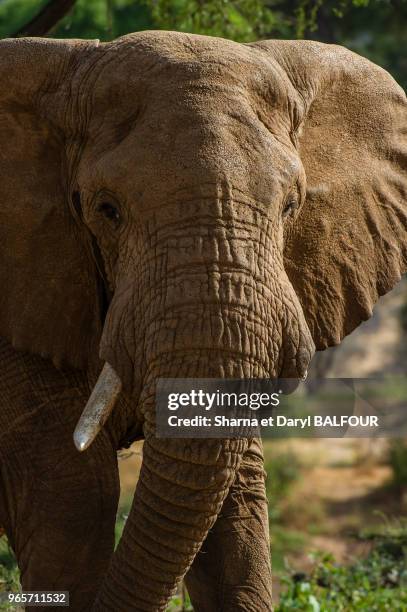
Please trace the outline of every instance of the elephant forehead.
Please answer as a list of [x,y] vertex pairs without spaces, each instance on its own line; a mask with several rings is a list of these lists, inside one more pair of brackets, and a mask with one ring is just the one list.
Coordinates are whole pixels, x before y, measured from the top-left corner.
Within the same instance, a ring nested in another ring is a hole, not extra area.
[[81,168],[80,178],[94,191],[103,188],[118,195],[119,199],[131,203],[137,202],[138,207],[149,207],[153,202],[157,203],[200,198],[240,198],[242,194],[253,201],[278,202],[287,185],[293,183],[299,172],[299,158],[274,139],[263,126],[241,129],[241,124],[231,119],[229,123],[225,120],[217,125],[184,127],[179,133],[164,128],[157,132],[139,124],[116,146],[103,148],[103,154],[98,154],[100,146],[88,147]]
[[94,111],[106,114],[114,108],[117,118],[133,115],[138,109],[163,99],[168,108],[181,103],[186,105],[203,98],[206,104],[222,106],[225,92],[234,92],[238,95],[262,95],[275,106],[287,108],[287,99],[293,96],[291,83],[277,62],[266,58],[255,49],[242,44],[218,38],[173,32],[143,32],[122,37],[113,43],[105,43],[98,48],[94,73],[98,76],[94,82],[92,95]]
[[237,43],[215,38],[166,32],[147,32],[124,37],[114,43],[101,46],[104,51],[93,90],[88,127],[88,139],[84,157],[92,171],[91,180],[96,188],[102,183],[115,192],[118,188],[126,194],[158,191],[157,197],[163,198],[163,191],[174,192],[199,182],[215,184],[227,176],[227,183],[260,199],[266,193],[273,198],[298,170],[297,157],[291,141],[291,113],[287,112],[290,85],[278,67],[265,62],[256,50]]

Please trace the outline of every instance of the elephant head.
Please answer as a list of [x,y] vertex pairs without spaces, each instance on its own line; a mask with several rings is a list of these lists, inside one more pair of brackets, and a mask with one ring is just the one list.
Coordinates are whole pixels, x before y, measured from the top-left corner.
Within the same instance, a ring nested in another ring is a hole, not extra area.
[[407,188],[406,97],[387,72],[343,48],[307,41],[269,41],[245,45],[220,39],[169,32],[142,32],[103,45],[95,41],[25,39],[0,41],[0,151],[1,255],[0,333],[17,348],[50,358],[57,367],[89,368],[98,354],[112,383],[101,390],[103,407],[114,404],[106,389],[123,390],[132,407],[126,419],[129,429],[136,420],[143,424],[145,443],[143,465],[130,517],[95,606],[104,609],[162,610],[177,581],[185,574],[218,514],[247,445],[245,440],[167,440],[155,438],[154,387],[158,377],[303,377],[314,352],[338,343],[370,315],[378,297],[391,289],[407,268]]

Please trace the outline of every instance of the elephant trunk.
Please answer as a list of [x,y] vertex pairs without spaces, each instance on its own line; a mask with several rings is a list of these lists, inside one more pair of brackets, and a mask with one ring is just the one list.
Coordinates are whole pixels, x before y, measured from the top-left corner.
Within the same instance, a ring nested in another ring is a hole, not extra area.
[[[231,367],[231,357],[218,359],[215,372],[214,357],[209,350],[200,354],[200,365],[191,366],[191,358],[188,353],[178,354],[169,362],[164,358],[159,360],[144,387],[140,401],[145,418],[145,439],[143,451],[143,462],[132,506],[121,539],[111,562],[109,570],[94,607],[94,611],[134,610],[148,612],[163,612],[166,608],[169,597],[173,594],[182,578],[187,572],[217,518],[249,444],[248,439],[167,439],[155,437],[155,389],[156,371],[163,377],[179,376],[196,375],[211,365],[212,373],[219,376],[226,368]],[[247,364],[240,358],[234,358],[234,367],[238,370],[246,370]]]
[[247,446],[247,440],[205,440],[198,444],[187,441],[150,438],[145,441],[143,455],[143,464],[131,511],[121,539],[112,561],[101,591],[95,604],[95,611],[135,610],[149,612],[160,612],[165,610],[169,598],[175,590],[180,579],[184,576],[199,550],[208,532],[213,526],[239,466],[243,452]]
[[[123,271],[121,281],[109,310],[101,346],[101,357],[115,368],[123,382],[125,391],[137,399],[137,418],[142,421],[145,438],[143,463],[131,511],[102,588],[95,603],[95,610],[139,610],[154,612],[165,610],[168,598],[187,571],[213,525],[236,475],[249,441],[244,439],[160,439],[155,436],[155,387],[158,378],[268,378],[280,375],[302,376],[312,355],[313,345],[298,302],[283,269],[281,256],[271,241],[265,241],[265,234],[273,232],[265,220],[256,235],[252,223],[248,228],[247,208],[228,206],[228,226],[221,215],[223,207],[212,207],[205,201],[194,206],[194,225],[179,222],[175,215],[167,214],[165,222],[155,228],[152,220],[148,225],[148,233],[138,245],[137,254],[131,261],[140,269]],[[143,274],[153,268],[155,272],[147,280]]]

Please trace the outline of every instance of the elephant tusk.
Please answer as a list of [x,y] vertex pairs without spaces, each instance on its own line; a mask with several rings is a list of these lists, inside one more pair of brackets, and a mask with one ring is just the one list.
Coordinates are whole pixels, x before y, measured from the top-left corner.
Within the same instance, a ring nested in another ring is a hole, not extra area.
[[81,452],[87,449],[91,444],[99,433],[114,407],[122,388],[122,384],[120,378],[110,364],[105,363],[88,401],[75,429],[73,436],[75,446]]

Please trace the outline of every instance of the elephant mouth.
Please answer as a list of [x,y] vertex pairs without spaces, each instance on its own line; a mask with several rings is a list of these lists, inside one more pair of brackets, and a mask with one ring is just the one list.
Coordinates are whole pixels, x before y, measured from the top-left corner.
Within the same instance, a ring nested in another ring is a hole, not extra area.
[[[91,445],[103,427],[112,411],[123,388],[122,382],[119,376],[110,364],[106,362],[98,378],[73,434],[74,443],[78,451],[83,452]],[[307,377],[307,371],[305,368],[301,375],[282,379],[280,385],[286,394],[294,392],[297,388],[301,381],[305,381]],[[281,378],[282,372],[278,378]]]

